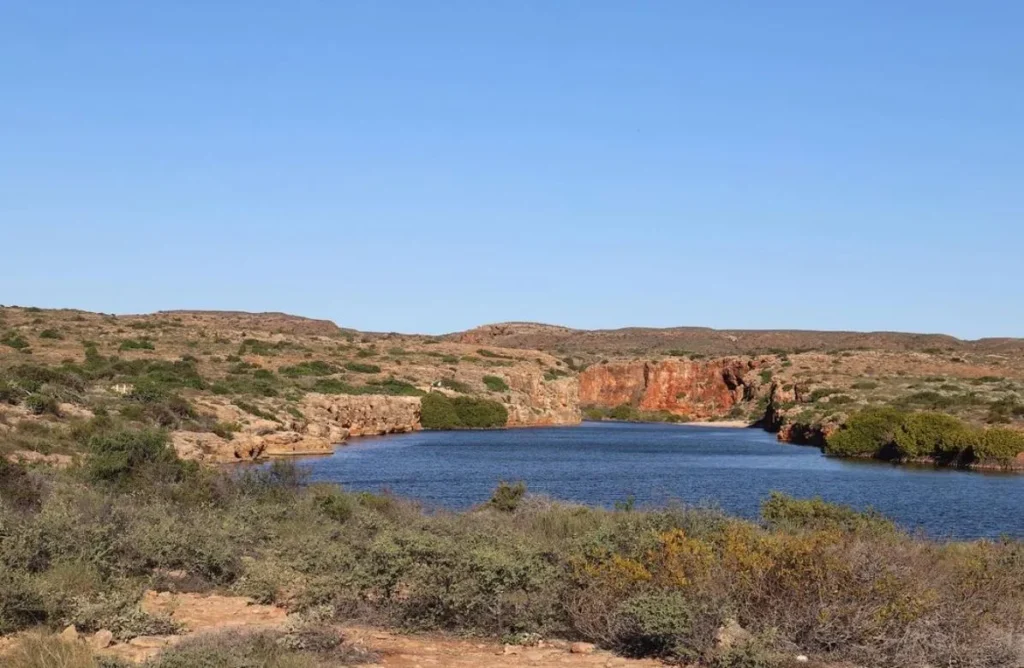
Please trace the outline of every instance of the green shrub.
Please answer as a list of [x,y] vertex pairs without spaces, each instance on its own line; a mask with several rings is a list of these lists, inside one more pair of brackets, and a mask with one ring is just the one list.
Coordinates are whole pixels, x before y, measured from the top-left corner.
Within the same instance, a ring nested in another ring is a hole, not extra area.
[[337,488],[327,485],[316,488],[313,492],[313,502],[323,515],[336,522],[343,523],[349,520],[353,515],[355,508],[350,496],[340,492]]
[[58,401],[52,396],[36,393],[28,396],[25,400],[25,405],[32,414],[39,415],[48,414],[56,416],[60,415]]
[[832,388],[816,388],[808,396],[808,401],[811,403],[815,403],[821,399],[837,393],[837,390]]
[[895,432],[893,439],[900,457],[905,458],[914,458],[934,456],[954,456],[963,449],[963,436],[967,428],[965,424],[955,417],[939,413],[912,413],[904,417],[899,428]]
[[236,422],[228,422],[218,421],[211,427],[210,431],[220,437],[229,440],[233,439],[234,433],[240,431],[241,425]]
[[377,365],[349,361],[344,365],[347,370],[358,373],[373,374],[381,372],[381,367]]
[[760,372],[759,376],[762,383],[770,383],[773,378],[773,371],[767,369]]
[[342,380],[335,378],[318,378],[313,385],[312,390],[315,392],[325,394],[357,394],[359,393],[356,387]]
[[619,650],[630,656],[652,656],[678,661],[692,661],[698,659],[700,655],[698,648],[701,644],[697,638],[697,620],[693,602],[688,600],[683,593],[670,591],[644,594],[628,599],[617,611],[614,643]]
[[467,428],[487,428],[504,427],[508,420],[508,413],[506,407],[499,402],[486,399],[460,396],[452,399],[452,403],[459,420],[460,426]]
[[439,392],[433,392],[424,396],[421,401],[421,425],[426,429],[489,428],[506,426],[508,413],[504,405],[495,401],[471,397],[459,397],[451,398]]
[[24,351],[29,348],[30,344],[24,337],[17,333],[12,331],[9,331],[0,336],[0,343],[15,349]]
[[608,413],[608,417],[614,420],[630,420],[634,418],[635,414],[635,409],[628,404],[622,404],[611,409]]
[[361,393],[376,394],[382,394],[394,396],[422,396],[426,394],[424,391],[407,382],[399,380],[393,377],[390,377],[384,380],[371,380],[361,389]]
[[125,351],[130,350],[154,350],[155,346],[151,340],[144,338],[139,339],[127,339],[122,341],[119,346],[119,350]]
[[850,387],[854,389],[869,390],[875,389],[879,386],[877,382],[871,381],[859,381],[852,384]]
[[0,455],[0,500],[15,509],[21,511],[38,509],[42,498],[42,491],[39,481],[26,470],[24,466],[10,462],[4,457]]
[[42,330],[39,334],[39,338],[42,339],[58,340],[62,340],[64,337],[59,330],[51,328]]
[[957,401],[953,397],[930,390],[926,390],[913,393],[899,398],[895,403],[902,407],[935,410],[947,409],[954,405]]
[[1015,397],[1004,397],[990,403],[987,421],[994,424],[1007,423],[1015,419],[1024,418],[1024,403],[1022,403]]
[[337,368],[327,362],[316,360],[314,361],[304,361],[292,366],[283,366],[278,369],[279,373],[286,376],[296,377],[305,376],[326,376],[338,372]]
[[763,644],[756,639],[750,639],[738,643],[716,652],[711,661],[710,668],[781,668],[782,665],[773,653],[768,650]]
[[854,414],[842,427],[827,438],[826,451],[837,456],[874,456],[882,452],[883,448],[892,443],[896,433],[907,414],[892,408],[870,408]]
[[484,358],[501,359],[513,359],[515,358],[510,356],[501,354],[485,349],[477,349],[477,354]]
[[468,394],[472,392],[472,388],[467,384],[452,378],[445,378],[439,381],[441,387],[465,394]]
[[518,508],[520,503],[526,492],[526,486],[524,482],[520,481],[511,484],[502,480],[492,494],[491,498],[488,502],[488,506],[502,512],[513,512]]
[[988,429],[980,430],[973,445],[973,452],[975,457],[982,460],[997,460],[1003,462],[1013,461],[1020,453],[1024,452],[1024,432],[1005,428],[990,428]]
[[423,428],[443,430],[458,428],[461,424],[460,419],[450,398],[445,394],[438,392],[430,392],[421,399],[421,416],[420,421]]
[[374,657],[364,650],[345,644],[343,636],[333,629],[312,629],[306,626],[286,633],[278,631],[229,631],[213,634],[204,634],[189,638],[164,651],[156,658],[146,664],[147,668],[324,668],[328,666],[365,665],[373,663]]
[[493,392],[504,392],[510,389],[506,381],[501,377],[490,375],[483,376],[483,381],[487,389]]
[[249,402],[238,400],[234,400],[234,405],[246,412],[256,417],[267,420],[278,422],[278,418],[273,414],[262,409],[258,406]]
[[810,499],[796,499],[782,493],[773,491],[761,506],[761,515],[770,527],[789,530],[816,530],[839,529],[845,531],[851,531],[867,529],[879,529],[887,531],[895,531],[895,525],[874,510],[858,511],[848,506],[826,502],[818,497]]
[[92,435],[88,443],[89,455],[86,466],[86,473],[91,480],[123,487],[142,478],[159,481],[176,481],[181,479],[189,468],[177,456],[173,449],[169,446],[166,432],[148,429],[144,430],[121,430]]
[[260,356],[272,356],[276,355],[283,350],[297,347],[293,343],[283,340],[275,342],[265,341],[253,338],[246,338],[241,343],[237,353],[238,356],[246,354],[250,354]]

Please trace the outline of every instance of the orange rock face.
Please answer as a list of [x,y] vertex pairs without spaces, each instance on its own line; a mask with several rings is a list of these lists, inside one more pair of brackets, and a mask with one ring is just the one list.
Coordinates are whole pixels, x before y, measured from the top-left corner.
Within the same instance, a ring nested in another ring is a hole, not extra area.
[[580,376],[580,400],[582,404],[612,407],[624,404],[631,404],[643,410],[664,411],[699,419],[725,416],[738,403],[754,398],[756,390],[756,371],[758,364],[755,360],[720,359],[706,362],[687,360],[666,360],[658,362],[626,362],[595,365],[584,370]]

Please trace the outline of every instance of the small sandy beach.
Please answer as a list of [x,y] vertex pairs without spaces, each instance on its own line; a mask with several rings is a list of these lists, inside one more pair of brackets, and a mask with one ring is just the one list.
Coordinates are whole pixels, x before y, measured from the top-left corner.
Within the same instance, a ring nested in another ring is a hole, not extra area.
[[751,426],[748,422],[735,420],[724,420],[720,421],[696,421],[681,423],[686,426],[708,427],[729,428],[748,428]]

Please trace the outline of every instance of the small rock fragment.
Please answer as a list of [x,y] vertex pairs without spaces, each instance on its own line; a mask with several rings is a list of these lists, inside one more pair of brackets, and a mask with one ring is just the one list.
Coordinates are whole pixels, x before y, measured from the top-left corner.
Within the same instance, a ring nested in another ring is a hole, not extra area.
[[66,641],[76,641],[79,639],[79,635],[76,626],[72,624],[65,628],[60,634],[61,638]]
[[594,644],[582,642],[574,642],[570,647],[570,653],[577,654],[590,654],[594,652],[595,648]]
[[91,647],[96,650],[101,650],[110,646],[113,641],[113,633],[106,629],[101,629],[94,634],[91,639],[90,642]]

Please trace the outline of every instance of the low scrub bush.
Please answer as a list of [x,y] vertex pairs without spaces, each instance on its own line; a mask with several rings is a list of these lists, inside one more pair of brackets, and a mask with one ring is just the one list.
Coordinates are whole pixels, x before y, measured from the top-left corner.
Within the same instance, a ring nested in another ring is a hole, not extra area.
[[482,380],[487,389],[493,392],[504,392],[510,389],[506,381],[500,377],[492,375],[485,375]]
[[228,631],[217,634],[206,634],[191,638],[168,649],[146,664],[146,668],[323,668],[327,666],[360,665],[374,663],[374,657],[366,651],[345,643],[343,636],[333,629],[304,627],[290,632],[264,631],[258,632]]
[[273,356],[278,354],[284,350],[297,347],[293,343],[283,340],[273,342],[265,341],[253,338],[246,338],[241,343],[238,350],[237,355],[241,355],[250,354],[260,356]]
[[465,394],[468,394],[472,392],[472,388],[466,383],[450,378],[445,378],[439,381],[441,387]]
[[25,400],[25,406],[32,414],[39,415],[47,414],[59,416],[60,412],[57,399],[52,396],[44,394],[38,393],[29,395]]
[[494,491],[491,498],[487,503],[490,507],[503,512],[512,512],[516,510],[526,493],[526,485],[521,481],[514,483],[509,483],[502,481]]
[[126,339],[121,342],[118,349],[124,351],[133,350],[155,350],[155,345],[151,340],[144,338],[138,339]]
[[304,361],[292,366],[283,366],[278,369],[279,374],[292,377],[311,376],[327,376],[335,373],[339,370],[329,363],[318,360],[313,361]]
[[640,657],[651,656],[678,661],[690,662],[700,658],[700,647],[706,644],[707,639],[698,637],[699,627],[695,602],[680,591],[667,591],[642,594],[628,599],[622,603],[615,613],[614,646],[624,654]]
[[373,374],[380,373],[381,367],[377,365],[365,363],[353,362],[347,362],[344,366],[347,370],[358,373]]
[[144,430],[122,430],[95,434],[88,441],[89,456],[87,460],[86,473],[91,480],[124,487],[146,478],[179,480],[191,466],[180,460],[169,445],[166,432],[148,429]]
[[856,531],[868,529],[895,531],[896,527],[892,522],[873,510],[859,511],[847,506],[825,502],[821,498],[807,499],[796,499],[777,492],[773,492],[761,505],[761,515],[771,528],[802,531],[809,530],[826,530],[837,529],[845,531]]
[[30,344],[23,336],[15,332],[8,331],[0,335],[0,344],[8,346],[17,350],[25,350],[29,348]]
[[0,455],[0,501],[12,508],[19,511],[33,510],[38,508],[42,498],[42,492],[39,480],[28,471],[24,466],[10,462],[4,457]]

